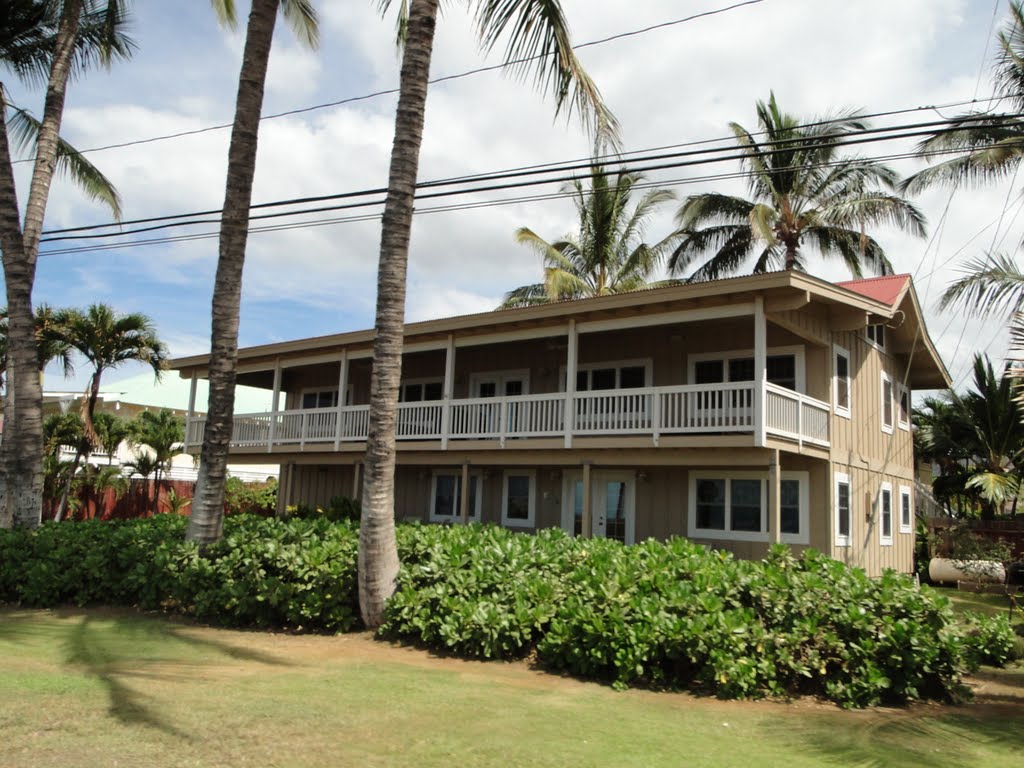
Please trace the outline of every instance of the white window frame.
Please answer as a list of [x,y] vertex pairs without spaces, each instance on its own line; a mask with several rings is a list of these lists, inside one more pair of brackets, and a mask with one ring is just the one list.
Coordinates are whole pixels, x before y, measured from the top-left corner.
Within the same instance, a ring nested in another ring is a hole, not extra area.
[[[689,508],[687,523],[688,537],[737,541],[760,542],[768,542],[770,537],[768,515],[768,476],[766,472],[746,471],[731,471],[698,470],[690,472],[689,483]],[[755,479],[761,481],[761,532],[736,531],[728,530],[731,523],[731,483],[732,479]],[[696,488],[699,480],[726,480],[726,530],[697,528],[696,505]],[[790,544],[809,544],[809,473],[805,471],[782,471],[779,480],[795,480],[799,482],[799,534],[781,534],[781,541]]]
[[[914,513],[912,490],[909,486],[900,485],[899,490],[899,497],[900,501],[899,512],[899,532],[902,534],[913,533]],[[903,515],[904,507],[904,499],[906,499],[907,505],[909,512],[909,519],[905,524]]]
[[[502,525],[506,527],[535,527],[536,507],[536,470],[507,470],[503,473],[502,496]],[[509,480],[510,476],[525,476],[529,478],[528,504],[528,517],[524,519],[514,519],[508,517]]]
[[[911,407],[912,409],[910,389],[900,384],[895,387],[896,398],[895,396],[895,411],[896,419],[899,429],[906,431],[910,431]],[[905,395],[907,402],[906,418],[904,418],[904,412],[902,408],[902,400]]]
[[[806,378],[805,349],[803,345],[791,345],[778,347],[770,347],[766,349],[766,357],[786,355],[790,354],[794,355],[795,365],[796,391],[802,394],[806,394]],[[749,358],[755,356],[753,349],[742,349],[722,352],[691,354],[687,356],[687,381],[692,384],[695,380],[695,367],[698,362],[717,360],[727,361],[736,358]],[[729,383],[728,372],[728,366],[723,364],[723,375],[724,383]]]
[[469,382],[469,393],[470,399],[480,398],[477,393],[478,385],[483,381],[493,380],[497,382],[495,398],[506,397],[503,393],[498,394],[497,389],[503,389],[506,380],[521,380],[523,384],[523,395],[530,394],[530,369],[517,369],[512,370],[482,371],[471,374]]
[[[616,372],[616,386],[614,390],[603,390],[607,391],[617,391],[621,389],[621,369],[628,367],[643,367],[645,371],[645,388],[653,387],[653,358],[645,358],[596,362],[576,365],[576,373],[585,372],[589,373],[594,370],[610,368],[614,368]],[[566,392],[567,368],[563,364],[560,368],[559,382],[560,392]],[[596,391],[591,389],[588,384],[588,391]],[[593,378],[588,377],[588,382]]]
[[[895,512],[893,506],[893,501],[892,484],[889,482],[882,482],[880,486],[879,493],[877,499],[877,507],[879,538],[881,546],[892,546],[894,539],[893,535],[895,522]],[[885,536],[885,527],[884,522],[885,512],[884,497],[888,493],[889,501],[889,535]]]
[[[864,337],[867,343],[874,348],[884,352],[886,349],[886,338],[888,334],[888,326],[884,323],[877,324],[872,324],[865,327]],[[872,336],[872,329],[883,328],[883,338],[882,343],[878,343]]]
[[334,405],[305,409],[303,405],[306,395],[314,393],[318,396],[318,401],[320,393],[331,393],[336,402],[338,395],[338,387],[322,386],[311,386],[302,388],[299,393],[299,397],[297,409],[302,410],[321,410],[329,408],[337,408],[337,401]]
[[[833,401],[834,411],[836,415],[849,419],[851,418],[852,399],[852,379],[851,375],[852,363],[851,353],[846,349],[838,345],[833,345]],[[839,384],[840,382],[836,360],[840,356],[845,357],[847,364],[846,384],[847,404],[845,407],[839,405]]]
[[[450,470],[446,469],[434,469],[432,475],[429,502],[429,522],[461,524],[461,518],[460,509],[453,510],[453,515],[449,516],[436,514],[437,478],[441,476],[452,476],[457,480],[456,487],[461,480],[461,469]],[[478,472],[471,472],[468,477],[471,483],[475,478],[477,487],[476,498],[469,511],[468,522],[475,522],[481,519],[482,498],[483,494],[482,475]],[[456,507],[461,507],[461,492],[456,500]]]
[[[835,472],[834,477],[834,515],[835,546],[840,547],[850,547],[852,538],[854,514],[853,511],[853,488],[849,474]],[[840,532],[840,522],[839,494],[838,489],[841,484],[846,485],[848,490],[848,497],[849,533],[843,536]]]
[[[888,434],[892,434],[894,429],[895,413],[896,404],[895,399],[895,391],[892,378],[887,372],[882,371],[880,375],[880,415],[879,413],[881,431]],[[889,387],[889,397],[890,421],[887,425],[885,421],[886,409],[886,383]]]
[[[444,395],[444,377],[421,377],[423,378],[402,379],[399,386],[400,402],[442,402]],[[408,401],[404,400],[404,391],[406,386],[413,385],[420,385],[424,388],[429,384],[440,384],[442,388],[442,395],[441,399],[428,401],[427,400],[413,401]]]

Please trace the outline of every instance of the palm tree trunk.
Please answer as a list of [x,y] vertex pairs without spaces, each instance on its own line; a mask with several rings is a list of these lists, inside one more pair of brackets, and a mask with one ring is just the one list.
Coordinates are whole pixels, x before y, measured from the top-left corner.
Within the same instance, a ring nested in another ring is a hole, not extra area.
[[[42,412],[42,387],[39,379],[34,320],[31,299],[39,243],[48,196],[56,164],[57,146],[73,52],[82,10],[82,0],[65,0],[54,48],[40,128],[37,139],[35,163],[26,208],[24,230],[21,234],[21,247],[15,248],[7,240],[13,231],[7,223],[3,256],[9,317],[8,342],[9,346],[8,379],[5,408],[4,439],[0,445],[0,510],[0,520],[12,520],[14,524],[34,526],[41,522],[43,477]],[[0,204],[5,206],[2,216],[18,218],[12,173],[10,195],[0,192]],[[10,156],[4,123],[4,172],[10,172]],[[5,107],[5,99],[0,99],[0,107]]]
[[54,522],[62,522],[69,502],[70,494],[77,471],[84,454],[84,440],[76,449],[76,453],[68,474],[54,518]]
[[225,482],[229,443],[233,426],[241,288],[260,120],[266,75],[279,0],[253,0],[247,32],[236,102],[236,110],[229,152],[225,200],[222,217],[219,257],[213,296],[208,409],[193,508],[186,538],[206,546],[222,536]]
[[152,511],[154,518],[158,513],[159,500],[160,492],[160,473],[161,471],[159,465],[158,465],[154,473],[154,489],[152,507]]
[[396,416],[401,373],[407,265],[419,155],[422,140],[429,73],[439,0],[412,0],[409,10],[408,24],[400,78],[400,87],[379,258],[374,353],[371,380],[370,408],[358,560],[359,598],[362,618],[368,628],[380,626],[385,601],[393,592],[399,565],[394,530],[394,491]]
[[0,83],[0,249],[3,261],[8,309],[8,359],[4,414],[4,431],[0,460],[0,526],[38,525],[41,519],[43,490],[42,458],[43,444],[41,409],[42,398],[31,296],[34,269],[26,257],[7,133],[5,90]]

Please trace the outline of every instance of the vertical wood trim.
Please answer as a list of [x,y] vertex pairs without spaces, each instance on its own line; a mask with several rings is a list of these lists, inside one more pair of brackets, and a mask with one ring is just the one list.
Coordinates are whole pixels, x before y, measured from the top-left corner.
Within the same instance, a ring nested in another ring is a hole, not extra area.
[[769,540],[771,544],[781,543],[781,476],[779,462],[779,449],[773,449],[769,460],[768,485],[768,514]]
[[[564,444],[566,448],[571,448],[574,425],[574,398],[576,386],[576,382],[578,351],[578,335],[575,318],[569,320],[567,355],[564,414],[564,421],[565,437]],[[584,491],[586,499],[588,491]]]
[[[469,523],[469,463],[464,461],[462,465],[460,502],[460,516],[463,526]],[[481,493],[481,488],[478,488],[477,493]]]
[[754,408],[755,446],[764,446],[766,441],[766,434],[764,405],[765,400],[766,364],[766,321],[763,297],[759,296],[755,298],[754,319],[754,355],[755,377]]
[[583,475],[582,479],[583,491],[583,496],[581,526],[581,538],[592,538],[593,534],[592,527],[592,501],[591,478],[591,463],[586,461],[583,465]]
[[343,430],[343,418],[348,382],[348,348],[342,350],[339,366],[338,399],[334,448],[339,451]]
[[273,391],[271,409],[271,418],[268,437],[267,452],[271,452],[274,444],[279,407],[282,371],[280,358],[276,358],[275,362],[273,384]]
[[442,417],[441,436],[442,450],[448,449],[451,415],[451,402],[453,398],[454,386],[455,346],[453,334],[448,334],[445,353],[445,368],[443,386]]

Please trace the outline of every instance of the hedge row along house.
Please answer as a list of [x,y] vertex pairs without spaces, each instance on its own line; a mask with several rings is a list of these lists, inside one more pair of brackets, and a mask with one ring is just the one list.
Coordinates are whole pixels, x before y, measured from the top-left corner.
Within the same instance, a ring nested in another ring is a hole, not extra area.
[[[911,571],[914,537],[914,465],[910,419],[911,390],[947,388],[951,380],[928,335],[911,279],[904,274],[832,284],[800,272],[786,271],[668,287],[410,324],[406,330],[397,442],[396,519],[458,524],[477,520],[525,530],[558,526],[573,534],[612,537],[625,542],[682,535],[746,558],[760,558],[772,541],[818,549],[876,575],[885,567]],[[367,426],[372,329],[241,349],[238,383],[272,390],[272,411],[235,416],[231,461],[281,464],[280,504],[326,504],[332,496],[359,496]],[[180,375],[195,382],[206,375],[208,355],[174,360]],[[205,425],[192,400],[185,447],[197,452]]]

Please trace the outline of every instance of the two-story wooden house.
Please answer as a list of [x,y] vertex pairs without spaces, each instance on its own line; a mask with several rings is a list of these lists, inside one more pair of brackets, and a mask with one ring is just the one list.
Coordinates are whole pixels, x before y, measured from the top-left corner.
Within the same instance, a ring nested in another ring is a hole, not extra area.
[[[525,530],[558,526],[576,535],[615,537],[625,542],[680,534],[745,557],[760,557],[772,540],[817,549],[876,574],[885,566],[908,572],[912,566],[914,465],[910,424],[910,391],[949,387],[949,377],[927,333],[910,277],[903,275],[832,284],[799,272],[779,272],[408,324],[406,331],[397,441],[395,517],[435,522],[485,521]],[[274,391],[272,411],[236,416],[231,460],[281,463],[281,504],[326,504],[334,495],[359,496],[367,423],[373,330],[367,330],[241,349],[238,382]],[[184,378],[204,378],[209,358],[200,355],[173,362]],[[188,447],[195,452],[202,438],[203,419],[189,418]]]

